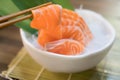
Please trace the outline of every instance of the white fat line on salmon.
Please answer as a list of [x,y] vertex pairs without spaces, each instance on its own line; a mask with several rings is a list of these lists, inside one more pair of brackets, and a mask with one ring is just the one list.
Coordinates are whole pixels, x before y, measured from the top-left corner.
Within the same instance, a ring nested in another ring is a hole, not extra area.
[[[48,28],[49,24],[48,26],[49,21],[48,23],[47,18],[46,19],[44,15],[45,23],[46,21],[46,26],[44,27],[48,27],[45,29],[49,29]],[[45,11],[49,10],[45,8],[47,10]],[[48,13],[50,12],[47,12],[47,14]],[[48,14],[48,15],[49,15],[50,14]]]
[[[60,5],[56,5],[60,8],[60,16],[57,16],[57,13],[56,8],[55,10],[52,6],[48,6],[48,8],[50,8],[53,12],[54,10],[54,14],[56,15],[53,15],[57,17],[56,18],[60,21],[62,21],[58,19],[61,19],[62,7]],[[61,22],[58,22],[58,26],[60,23]]]
[[[40,8],[39,13],[40,11],[40,15],[42,15],[42,18],[45,22],[46,26],[43,26],[46,27],[47,30],[48,28],[48,23],[46,17],[45,17],[43,12]],[[47,11],[46,7],[44,10],[46,9],[46,11]]]

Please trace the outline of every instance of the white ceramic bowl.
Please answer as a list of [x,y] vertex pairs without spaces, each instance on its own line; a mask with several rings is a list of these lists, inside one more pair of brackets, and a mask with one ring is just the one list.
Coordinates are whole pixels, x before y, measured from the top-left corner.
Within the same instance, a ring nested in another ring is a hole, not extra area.
[[115,38],[115,32],[112,26],[100,15],[94,12],[87,10],[81,10],[81,11],[90,13],[89,15],[93,16],[91,17],[95,17],[99,20],[100,18],[102,24],[107,25],[105,26],[109,31],[111,36],[110,40],[108,40],[107,44],[101,48],[96,51],[92,52],[89,52],[89,54],[84,54],[76,56],[69,56],[61,55],[45,51],[42,50],[37,48],[32,44],[29,42],[28,38],[31,34],[28,33],[21,29],[20,31],[23,43],[28,52],[32,57],[32,58],[45,68],[50,71],[54,72],[58,72],[71,73],[83,71],[91,68],[94,67],[103,59],[110,49],[111,48]]

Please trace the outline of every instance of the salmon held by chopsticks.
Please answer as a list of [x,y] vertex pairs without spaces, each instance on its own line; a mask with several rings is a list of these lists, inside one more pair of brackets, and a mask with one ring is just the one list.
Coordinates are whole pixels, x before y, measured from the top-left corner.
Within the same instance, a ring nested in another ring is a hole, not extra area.
[[43,46],[44,49],[50,52],[57,53],[57,54],[70,55],[74,55],[81,54],[84,50],[86,46],[90,41],[92,38],[92,34],[82,17],[78,15],[78,14],[73,11],[66,9],[62,8],[61,6],[56,4],[52,4],[45,7],[39,8],[35,10],[32,10],[33,18],[32,22],[31,23],[31,27],[37,29],[39,31],[38,34],[38,41],[41,46]]

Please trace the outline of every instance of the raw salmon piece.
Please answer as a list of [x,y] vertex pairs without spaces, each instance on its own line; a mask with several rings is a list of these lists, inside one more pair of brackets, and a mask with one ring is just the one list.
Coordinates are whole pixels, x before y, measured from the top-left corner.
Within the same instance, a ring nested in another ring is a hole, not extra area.
[[45,30],[40,30],[38,34],[38,43],[42,46],[46,45],[45,44],[54,40],[54,38],[53,38],[47,34]]
[[[47,43],[50,42],[57,40],[58,40],[58,39],[51,36],[48,32],[49,31],[47,31],[43,29],[41,30],[39,30],[38,37],[38,43],[43,46]],[[58,30],[55,30],[53,33],[57,34],[54,32]]]
[[76,40],[83,44],[84,45],[85,45],[84,38],[85,38],[83,34],[82,33],[81,29],[80,28],[76,26],[77,27],[71,26],[64,26],[64,28],[62,28],[62,32],[63,36],[62,34],[62,39],[71,39]]
[[45,47],[47,51],[59,54],[68,55],[76,55],[81,53],[82,51],[83,53],[84,47],[82,44],[75,40],[67,39],[60,39],[62,40],[53,41],[55,42],[50,42],[45,45]]
[[52,4],[53,5],[51,5],[44,7],[33,10],[32,9],[33,19],[31,23],[31,27],[32,27],[39,30],[42,29],[52,29],[50,28],[54,29],[54,27],[55,27],[59,24],[60,20],[62,7],[61,6]]
[[48,51],[60,54],[69,55],[74,55],[79,54],[84,51],[84,49],[88,43],[89,43],[93,36],[87,25],[83,19],[83,18],[73,11],[66,9],[62,8],[60,5],[56,5],[54,4],[52,5],[51,5],[34,10],[32,10],[33,15],[33,19],[31,23],[31,26],[34,28],[39,30],[38,39],[39,44],[41,45]]
[[76,13],[70,10],[66,9],[62,9],[62,17],[60,26],[62,27],[62,35],[63,37],[61,38],[71,38],[78,41],[83,43],[85,46],[92,38],[92,34],[89,29],[87,25],[84,20],[83,20],[81,16],[80,16]]
[[[60,5],[51,4],[53,5],[51,5],[37,9],[33,10],[32,9],[33,19],[31,23],[31,27],[36,29],[39,30],[43,29],[47,31],[50,35],[51,34],[52,38],[53,37],[60,39],[61,37],[61,31],[59,30],[61,30],[58,25],[60,22],[60,20],[62,8]],[[52,34],[50,33],[53,33],[54,32],[56,33]]]

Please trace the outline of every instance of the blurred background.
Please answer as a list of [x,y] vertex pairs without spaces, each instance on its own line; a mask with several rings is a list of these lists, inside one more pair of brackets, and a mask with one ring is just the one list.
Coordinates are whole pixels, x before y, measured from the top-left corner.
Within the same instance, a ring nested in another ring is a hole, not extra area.
[[[6,69],[7,69],[8,64],[9,64],[14,57],[15,57],[18,52],[23,46],[20,36],[19,32],[19,28],[13,25],[0,29],[0,72]],[[79,8],[80,6],[80,4],[83,8],[84,9],[89,9],[99,13],[103,15],[115,28],[117,32],[120,31],[120,28],[117,27],[120,26],[120,0],[70,0],[72,5],[76,8]],[[117,35],[118,37],[118,34]]]

